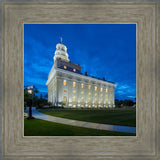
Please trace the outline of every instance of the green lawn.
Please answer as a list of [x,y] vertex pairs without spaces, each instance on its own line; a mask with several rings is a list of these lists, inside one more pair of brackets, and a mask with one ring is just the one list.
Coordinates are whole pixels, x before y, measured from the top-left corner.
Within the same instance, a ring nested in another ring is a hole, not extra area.
[[86,110],[80,109],[82,110],[70,109],[64,109],[62,110],[58,110],[42,111],[39,112],[46,114],[53,116],[65,118],[77,120],[83,121],[100,123],[105,124],[110,124],[128,126],[136,126],[136,110],[134,109],[97,109]]
[[25,118],[24,123],[24,136],[135,136],[136,134],[129,133],[117,132],[111,131],[107,131],[92,129],[84,128],[82,127],[78,127],[67,125],[56,123],[51,122],[43,120],[36,119],[30,120],[26,120]]

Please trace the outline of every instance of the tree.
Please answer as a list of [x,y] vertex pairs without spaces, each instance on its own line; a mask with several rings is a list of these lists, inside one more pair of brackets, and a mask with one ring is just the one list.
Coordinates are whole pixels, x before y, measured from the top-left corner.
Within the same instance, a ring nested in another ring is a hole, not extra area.
[[132,100],[121,100],[115,99],[115,104],[117,108],[121,108],[125,106],[127,107],[132,106],[135,104]]
[[117,99],[115,99],[115,102],[116,108],[120,108],[120,101]]

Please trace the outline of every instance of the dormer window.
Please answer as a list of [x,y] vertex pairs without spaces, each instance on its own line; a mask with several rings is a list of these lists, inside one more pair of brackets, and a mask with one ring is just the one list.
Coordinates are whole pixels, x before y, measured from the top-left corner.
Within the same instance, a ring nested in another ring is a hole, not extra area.
[[64,69],[67,69],[67,66],[64,66]]
[[76,72],[76,69],[73,69],[74,72]]

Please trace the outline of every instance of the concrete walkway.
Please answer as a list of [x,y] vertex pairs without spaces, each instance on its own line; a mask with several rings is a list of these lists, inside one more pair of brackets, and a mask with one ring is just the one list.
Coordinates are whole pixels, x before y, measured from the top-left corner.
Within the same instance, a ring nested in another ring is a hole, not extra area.
[[[57,117],[44,114],[39,112],[34,108],[32,110],[33,117],[35,117],[35,118],[48,121],[58,123],[69,125],[81,127],[96,129],[103,130],[114,131],[121,132],[132,133],[136,133],[136,127],[122,126],[116,125],[102,124],[90,122],[86,122],[77,120],[73,120],[64,118],[61,118]],[[28,109],[23,112],[28,113]]]

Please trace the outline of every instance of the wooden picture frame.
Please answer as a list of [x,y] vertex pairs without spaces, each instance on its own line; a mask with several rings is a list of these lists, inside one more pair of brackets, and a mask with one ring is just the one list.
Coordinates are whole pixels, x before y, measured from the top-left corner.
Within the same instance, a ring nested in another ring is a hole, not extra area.
[[[158,2],[148,1],[143,2],[131,1],[126,2],[104,1],[47,1],[30,1],[26,2],[14,1],[3,1],[1,10],[2,16],[2,40],[1,65],[2,69],[1,84],[1,121],[2,129],[1,133],[2,145],[2,158],[12,158],[16,159],[20,158],[63,159],[115,159],[120,158],[124,159],[131,158],[135,159],[137,158],[141,159],[156,158],[158,159],[159,155],[158,144],[158,118],[159,114],[158,110],[159,104],[159,76],[158,69],[159,71],[158,25],[158,9],[159,5]],[[23,66],[24,58],[24,41],[23,37],[24,29],[23,27],[24,23],[109,23],[137,23],[137,40],[136,63],[136,93],[137,97],[136,120],[136,136],[55,136],[51,137],[47,136],[43,137],[23,136],[24,123],[24,106],[24,64]]]

